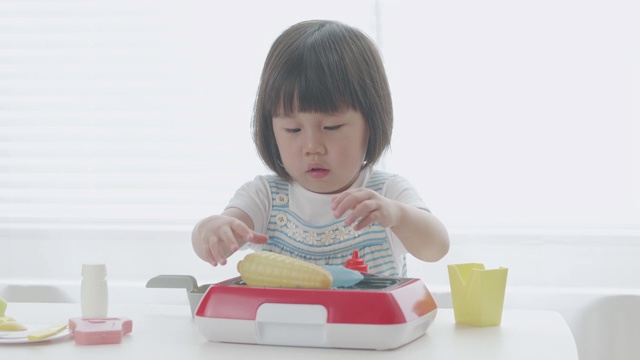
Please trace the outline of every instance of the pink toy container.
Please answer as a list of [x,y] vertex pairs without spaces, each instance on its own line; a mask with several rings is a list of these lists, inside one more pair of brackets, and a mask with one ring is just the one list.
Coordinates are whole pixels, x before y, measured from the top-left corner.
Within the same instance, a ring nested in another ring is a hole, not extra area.
[[78,317],[69,319],[69,327],[74,337],[76,344],[85,345],[117,344],[121,342],[124,335],[132,332],[132,320],[124,318],[84,318]]

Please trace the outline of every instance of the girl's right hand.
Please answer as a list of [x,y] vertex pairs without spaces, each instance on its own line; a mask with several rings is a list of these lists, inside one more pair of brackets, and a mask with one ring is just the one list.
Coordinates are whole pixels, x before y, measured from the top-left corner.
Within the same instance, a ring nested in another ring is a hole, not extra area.
[[194,250],[198,256],[209,263],[214,266],[226,264],[227,258],[248,242],[258,244],[262,244],[268,242],[268,236],[256,232],[246,223],[253,224],[247,214],[237,209],[230,209],[219,215],[214,215],[201,220],[194,228],[192,235],[192,243]]

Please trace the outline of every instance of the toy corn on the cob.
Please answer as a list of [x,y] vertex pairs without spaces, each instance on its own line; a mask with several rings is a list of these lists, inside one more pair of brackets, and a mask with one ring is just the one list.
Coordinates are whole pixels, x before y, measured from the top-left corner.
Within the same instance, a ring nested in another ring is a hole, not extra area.
[[265,251],[247,254],[245,258],[238,263],[237,268],[244,282],[250,286],[273,287],[326,288],[330,288],[333,280],[331,274],[325,269],[319,266],[303,260],[293,258],[285,255]]

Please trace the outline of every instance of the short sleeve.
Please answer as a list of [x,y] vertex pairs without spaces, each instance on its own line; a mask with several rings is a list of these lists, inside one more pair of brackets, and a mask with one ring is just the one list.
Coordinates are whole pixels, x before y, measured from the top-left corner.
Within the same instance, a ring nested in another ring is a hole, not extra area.
[[271,207],[271,193],[267,178],[261,175],[252,180],[244,184],[237,190],[225,209],[232,208],[237,208],[247,213],[254,223],[254,231],[261,233],[266,233],[268,218]]
[[408,180],[401,176],[394,176],[388,180],[383,191],[383,196],[406,204],[418,208],[430,211],[417,191]]

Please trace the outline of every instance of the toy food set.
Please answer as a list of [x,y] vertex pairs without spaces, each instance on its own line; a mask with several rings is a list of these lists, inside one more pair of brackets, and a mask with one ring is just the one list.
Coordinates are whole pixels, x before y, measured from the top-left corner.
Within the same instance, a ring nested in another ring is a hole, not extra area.
[[196,280],[192,275],[159,275],[147,281],[146,288],[182,288],[186,289],[187,295],[191,310],[192,316],[194,315],[198,305],[204,294],[211,285],[212,284],[198,285]]
[[120,344],[123,336],[132,332],[132,320],[125,318],[87,318],[77,317],[69,320],[69,326],[74,337],[76,344],[85,345]]
[[[273,345],[370,349],[392,349],[403,345],[423,335],[435,318],[437,311],[435,301],[426,287],[419,279],[378,276],[344,268],[340,269],[319,266],[285,256],[267,252],[257,252],[248,255],[237,264],[241,276],[208,286],[195,311],[195,321],[204,337],[211,341]],[[337,286],[345,277],[350,286]],[[343,279],[332,279],[336,275]]]
[[508,268],[502,268],[486,270],[483,264],[475,263],[448,265],[449,276],[454,314],[456,322],[476,326],[499,326],[501,322]]
[[0,344],[30,343],[56,339],[70,335],[66,324],[50,325],[28,324],[22,324],[12,317],[4,315],[8,306],[7,301],[0,296]]
[[13,317],[5,316],[5,314],[8,304],[4,298],[0,297],[0,332],[6,332],[23,331],[28,329],[25,326],[14,319]]
[[62,332],[67,329],[67,324],[58,324],[60,325],[47,326],[34,331],[27,335],[27,339],[31,341],[36,341],[43,340],[50,337],[54,336]]
[[[117,344],[122,341],[122,337],[132,331],[132,320],[125,318],[103,317],[90,317],[86,316],[73,318],[62,324],[48,325],[21,324],[13,318],[5,315],[8,304],[4,299],[0,297],[0,344],[30,343],[58,339],[72,335],[76,343],[82,345]],[[82,294],[82,312],[88,309],[97,310],[104,314],[107,312],[106,293],[106,282],[104,282],[104,270],[98,280],[103,284],[99,284],[102,288],[98,298],[83,289]],[[86,265],[83,269],[83,274],[87,276]],[[90,291],[96,287],[89,287]]]

